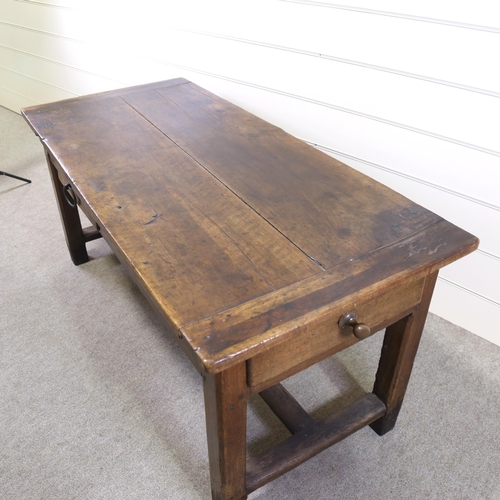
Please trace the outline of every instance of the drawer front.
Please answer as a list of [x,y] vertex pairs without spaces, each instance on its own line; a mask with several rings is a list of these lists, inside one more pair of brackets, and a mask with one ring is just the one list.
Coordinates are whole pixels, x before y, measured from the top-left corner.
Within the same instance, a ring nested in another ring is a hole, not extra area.
[[358,322],[367,324],[373,333],[383,329],[412,312],[420,302],[425,278],[406,281],[378,291],[360,292],[341,301],[313,320],[296,329],[293,339],[259,354],[247,361],[247,379],[252,393],[258,392],[354,344],[359,341],[354,335],[351,327],[340,328],[338,322],[342,315],[353,310],[358,312]]

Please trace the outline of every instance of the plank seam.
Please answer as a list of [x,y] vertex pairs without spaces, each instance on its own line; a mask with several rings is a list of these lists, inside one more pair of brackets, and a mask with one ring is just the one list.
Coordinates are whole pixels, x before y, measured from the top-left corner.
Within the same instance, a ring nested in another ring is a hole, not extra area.
[[471,289],[439,275],[438,279],[460,290],[470,294],[495,306],[500,307],[500,302],[499,302],[484,295],[474,291]]
[[30,97],[24,95],[11,89],[5,87],[1,85],[0,84],[0,89],[4,90],[18,96],[22,97],[23,99],[27,99],[36,103],[37,104],[41,104],[40,102]]
[[[294,242],[284,234],[262,215],[258,212],[248,203],[212,172],[196,158],[172,138],[159,128],[131,104],[121,97],[124,103],[131,107],[135,111],[143,118],[154,127],[181,150],[228,190],[264,221],[268,224],[288,241],[304,255],[315,264],[323,271],[327,269],[316,259],[309,255]],[[160,93],[157,94],[164,98]]]
[[75,93],[58,86],[38,79],[11,69],[4,66],[0,66],[0,69],[2,69],[9,72],[34,81],[43,85],[45,85],[61,91],[63,91],[76,97],[79,95]]
[[153,58],[144,58],[158,63],[185,70],[193,73],[200,74],[213,78],[249,87],[283,96],[289,98],[332,109],[345,113],[350,114],[398,128],[399,128],[440,140],[478,151],[487,154],[500,157],[500,151],[494,150],[439,134],[426,130],[365,113],[352,109],[343,107],[302,96],[260,85],[213,73],[166,61]]
[[500,33],[500,28],[490,26],[480,25],[430,17],[407,14],[396,12],[371,9],[360,7],[337,4],[333,4],[326,2],[307,0],[280,0],[281,2],[288,3],[302,4],[314,7],[320,7],[357,12],[360,13],[369,14],[402,19],[421,22],[444,25],[458,28],[497,33]]
[[157,24],[160,28],[196,34],[209,37],[218,38],[234,42],[241,43],[288,52],[295,53],[306,56],[318,58],[360,67],[381,72],[385,72],[399,76],[409,78],[425,81],[431,83],[450,87],[465,91],[477,93],[494,97],[500,98],[500,93],[479,87],[470,86],[447,80],[440,79],[416,73],[408,72],[384,66],[376,65],[364,62],[306,50],[264,42],[215,33]]
[[446,187],[396,170],[344,152],[309,141],[304,141],[317,148],[326,152],[341,156],[345,158],[363,163],[369,166],[422,184],[461,198],[474,203],[479,204],[493,210],[500,211],[500,206],[493,204]]
[[[119,86],[125,86],[129,85],[128,83],[110,78],[97,73],[92,72],[75,66],[52,59],[29,52],[12,47],[0,44],[0,48],[1,48],[15,52],[37,59],[53,64],[63,67],[68,68],[75,71],[93,76],[111,82],[119,84]],[[35,79],[27,75],[25,75],[29,78]]]
[[[459,83],[410,72],[403,71],[388,67],[376,65],[364,62],[306,50],[236,37],[226,35],[159,24],[154,24],[160,28],[169,30],[197,34],[209,37],[218,38],[231,41],[259,46],[275,50],[279,50],[332,61],[356,66],[376,71],[390,73],[398,76],[420,80],[432,83],[490,96],[500,98],[500,93],[490,90],[472,86],[464,85]],[[50,32],[8,22],[0,21],[0,24],[44,35],[67,40],[73,42],[92,46],[96,47],[96,45],[90,42],[69,37]],[[146,56],[136,54],[135,56],[146,60],[151,59]]]
[[46,2],[39,0],[15,0],[16,2],[29,4],[46,7],[77,12],[81,12],[79,11],[81,10],[70,7],[55,4],[50,2]]

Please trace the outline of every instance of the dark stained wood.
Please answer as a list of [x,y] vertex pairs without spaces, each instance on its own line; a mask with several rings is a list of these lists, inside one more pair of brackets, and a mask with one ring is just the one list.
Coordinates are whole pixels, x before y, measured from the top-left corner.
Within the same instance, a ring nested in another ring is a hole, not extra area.
[[[160,304],[177,327],[206,317],[322,271],[296,247],[264,221],[249,207],[118,97],[95,101],[75,100],[70,106],[53,109],[50,121],[37,114],[41,124],[40,134],[48,148],[57,145],[54,155],[64,167],[64,174],[81,200],[82,207],[113,241],[108,241],[126,262],[134,262],[129,267],[136,277]],[[89,127],[95,116],[108,116],[105,122]],[[61,132],[54,124],[65,124]]]
[[[127,88],[24,109],[22,113],[44,146],[71,258],[76,265],[88,261],[86,243],[102,235],[203,377],[213,499],[238,499],[369,423],[381,435],[394,426],[407,386],[438,270],[478,248],[478,239],[395,192],[256,117],[182,78]],[[356,308],[360,320],[374,330],[388,326],[373,392],[322,422],[315,423],[283,387],[271,385],[359,341],[349,329],[338,329],[339,316]],[[245,481],[247,399],[258,391],[294,435],[263,455],[250,459]],[[73,194],[78,207],[71,207],[65,199],[63,185]],[[82,210],[93,226],[82,230],[78,210]]]
[[281,384],[277,384],[259,393],[262,398],[273,412],[292,434],[314,428],[315,422],[289,392]]
[[208,448],[210,464],[210,471],[213,500],[237,500],[247,498],[245,482],[246,460],[246,417],[248,393],[246,386],[245,364],[243,363],[218,374],[205,374],[204,379],[204,390]]
[[322,421],[317,423],[313,430],[308,429],[298,433],[260,455],[249,459],[247,465],[247,491],[251,492],[292,469],[334,444],[342,440],[381,416],[386,412],[385,406],[374,394],[367,394],[360,398]]
[[148,90],[154,91],[188,83],[190,82],[183,77],[164,81],[148,83],[140,85],[115,89],[111,90],[67,99],[34,106],[21,109],[21,112],[37,136],[39,135],[40,123],[36,119],[36,115],[46,115],[53,111],[59,109],[63,106],[70,107],[73,103],[81,101],[88,102],[95,102],[115,97],[123,97],[127,95]]
[[418,348],[437,277],[438,271],[427,277],[420,305],[417,311],[389,327],[386,331],[380,360],[373,392],[383,401],[387,408],[387,414],[383,417],[370,425],[379,435],[383,435],[394,428],[403,400],[410,377],[414,361]]
[[61,220],[64,230],[66,241],[71,258],[75,265],[79,265],[88,262],[89,259],[85,244],[87,240],[83,231],[77,205],[74,207],[70,206],[65,198],[63,190],[63,185],[59,179],[58,172],[50,156],[46,152],[46,157],[59,210]]
[[356,309],[361,320],[368,323],[375,333],[410,313],[418,306],[422,293],[424,277],[414,281],[408,280],[403,283],[383,288],[369,288],[325,308],[309,321],[303,320],[302,324],[293,328],[293,336],[286,342],[270,348],[254,356],[247,361],[248,371],[248,383],[252,392],[257,392],[286,378],[358,342],[350,328],[340,329],[337,321],[345,312]]
[[101,238],[102,236],[98,229],[95,228],[91,226],[92,227],[85,228],[84,227],[83,232],[84,238],[86,243]]
[[433,222],[439,221],[439,217],[310,146],[264,121],[192,84],[188,84],[154,92],[134,93],[124,99],[246,202],[305,253],[325,268],[329,268],[346,260],[363,254],[412,234]]
[[[331,283],[365,266],[365,275],[357,284],[357,290],[399,272],[408,272],[418,259],[421,269],[436,263],[443,252],[451,262],[465,246],[470,252],[478,241],[435,215],[385,187],[233,105],[182,79],[136,87],[22,110],[26,118],[60,166],[59,173],[67,177],[81,200],[81,207],[102,230],[102,234],[129,269],[142,290],[180,334],[210,371],[223,369],[224,358],[235,345],[244,348],[241,337],[246,335],[257,348],[258,322],[251,329],[239,327],[237,336],[201,334],[188,326],[248,303],[251,310],[254,299],[264,299],[305,287],[322,287],[323,269],[329,269]],[[435,239],[437,223],[448,237]],[[316,311],[313,301],[300,314]],[[396,257],[399,269],[393,269],[391,259]],[[240,361],[231,356],[231,364]]]
[[[209,371],[216,371],[244,359],[248,359],[274,346],[290,340],[295,335],[295,331],[321,315],[326,307],[334,310],[338,301],[344,304],[357,302],[360,293],[375,293],[407,280],[419,279],[477,248],[477,239],[472,236],[468,236],[446,221],[442,221],[405,240],[336,267],[321,275],[312,277],[289,287],[269,293],[265,296],[214,316],[198,323],[182,328],[183,336],[196,352]],[[400,311],[389,312],[388,318],[396,316]],[[341,310],[339,316],[348,310]]]

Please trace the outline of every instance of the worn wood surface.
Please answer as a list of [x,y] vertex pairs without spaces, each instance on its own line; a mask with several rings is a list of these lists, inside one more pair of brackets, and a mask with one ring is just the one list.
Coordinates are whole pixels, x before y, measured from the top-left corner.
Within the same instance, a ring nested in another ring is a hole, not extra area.
[[147,92],[126,95],[125,99],[134,109],[162,131],[249,205],[263,218],[291,241],[307,255],[325,269],[410,235],[436,221],[439,217],[350,168],[264,121],[194,85],[178,85],[152,94]]
[[[80,201],[80,205],[128,269],[147,297],[196,357],[200,368],[216,373],[285,340],[300,319],[314,316],[317,309],[371,286],[387,286],[383,281],[418,273],[425,274],[473,250],[478,245],[475,238],[391,190],[226,101],[183,79],[177,79],[24,109],[23,114],[44,143],[62,177],[70,182]],[[85,252],[85,237],[74,252]],[[74,230],[75,220],[66,224],[66,232]]]
[[369,324],[373,333],[388,326],[411,312],[420,302],[424,282],[424,278],[408,280],[403,283],[386,287],[369,287],[356,294],[349,295],[348,299],[337,301],[318,310],[314,318],[304,318],[303,323],[293,328],[293,334],[288,341],[268,349],[247,360],[248,372],[248,384],[253,392],[260,392],[263,388],[268,387],[360,341],[353,335],[352,328],[339,328],[338,320],[343,313],[354,310],[358,311],[359,321]]
[[74,264],[77,265],[88,262],[89,259],[85,245],[87,238],[81,224],[80,216],[77,207],[72,207],[66,202],[63,191],[63,182],[60,180],[58,171],[49,155],[46,152],[46,157],[56,198],[58,201],[58,205],[61,221],[65,229],[65,233],[66,241],[71,258]]
[[[477,248],[478,239],[393,191],[228,102],[181,78],[23,109],[23,114],[44,145],[70,253],[75,265],[88,261],[86,243],[102,235],[163,319],[203,377],[212,492],[213,500],[244,499],[250,492],[369,423],[382,435],[393,427],[404,396],[438,270]],[[360,321],[375,329],[388,327],[374,391],[323,421],[315,422],[282,386],[272,384],[358,341],[350,330],[337,327],[340,315],[357,308]],[[246,463],[246,413],[248,397],[258,391],[294,436]],[[77,210],[65,200],[64,191],[70,191],[93,226],[82,228]]]
[[[325,309],[335,311],[338,305],[356,303],[360,297],[368,298],[402,283],[421,278],[473,250],[478,241],[444,220],[402,241],[335,267],[321,275],[317,275],[285,288],[278,290],[202,321],[182,328],[183,338],[194,349],[204,365],[211,371],[218,371],[242,359],[250,359],[271,348],[288,342],[294,338],[296,332],[306,330],[311,323],[317,323]],[[401,313],[393,309],[389,317]]]
[[213,500],[238,500],[247,498],[247,493],[245,481],[246,473],[246,417],[248,393],[246,382],[245,364],[241,363],[223,372],[216,374],[205,374],[204,379],[204,391],[208,449],[210,464],[210,471]]
[[425,283],[421,301],[419,307],[416,311],[387,328],[385,335],[379,366],[373,391],[387,407],[387,412],[384,417],[372,423],[371,427],[381,436],[393,429],[402,404],[423,330],[438,273],[436,272],[427,277]]
[[287,389],[279,383],[260,392],[261,397],[273,412],[291,433],[294,434],[303,431],[310,430],[314,427],[315,422],[303,408],[287,390]]
[[327,418],[315,424],[313,428],[308,428],[295,434],[286,440],[261,454],[248,460],[247,469],[247,491],[251,492],[297,466],[332,445],[342,440],[383,415],[386,409],[383,403],[373,394],[367,394]]
[[[91,209],[97,223],[107,231],[126,260],[159,301],[169,317],[179,326],[204,317],[208,314],[234,306],[315,273],[318,267],[268,224],[263,224],[259,216],[160,132],[118,97],[95,102],[77,101],[70,108],[63,107],[51,113],[53,119],[65,124],[62,134],[66,140],[57,137],[57,150],[54,155],[68,172],[68,176]],[[87,125],[103,113],[110,118],[108,122],[92,127]],[[52,147],[50,128],[43,139]],[[79,116],[78,122],[71,116]]]

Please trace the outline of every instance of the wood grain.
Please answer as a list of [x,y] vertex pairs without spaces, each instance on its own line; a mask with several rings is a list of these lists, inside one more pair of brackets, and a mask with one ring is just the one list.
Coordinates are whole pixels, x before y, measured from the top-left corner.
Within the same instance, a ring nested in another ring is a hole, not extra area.
[[260,392],[259,394],[273,412],[292,434],[312,429],[316,423],[288,391],[282,384],[277,384]]
[[[319,267],[262,219],[249,207],[118,97],[92,101],[78,100],[51,112],[51,122],[43,118],[41,136],[49,148],[57,139],[57,148],[53,153],[85,205],[89,207],[90,215],[112,240],[111,244],[150,293],[177,327],[203,318],[321,271]],[[92,117],[104,114],[109,117],[104,124],[89,127]],[[57,128],[58,123],[65,124],[64,129]]]
[[195,349],[202,363],[210,371],[218,371],[243,359],[250,359],[258,354],[292,339],[298,328],[307,328],[308,323],[317,319],[327,309],[334,309],[341,303],[356,302],[361,292],[367,296],[407,280],[419,279],[447,264],[474,250],[478,243],[477,239],[445,221],[442,221],[407,239],[338,266],[319,276],[314,276],[283,289],[271,292],[262,297],[211,317],[198,323],[181,328],[183,339]]
[[63,189],[63,185],[59,177],[58,172],[49,154],[46,151],[46,157],[54,191],[58,203],[59,212],[62,224],[65,229],[65,234],[67,246],[72,260],[75,265],[79,265],[88,262],[89,259],[85,244],[87,240],[81,224],[80,216],[77,207],[71,207],[67,202],[64,196]]
[[232,366],[290,338],[295,328],[310,321],[322,308],[370,287],[387,287],[399,280],[422,277],[473,250],[478,244],[474,237],[378,183],[296,139],[268,123],[185,80],[178,79],[103,93],[22,110],[25,116],[42,141],[61,177],[72,185],[84,210],[168,325],[176,331],[184,348],[199,368],[213,372]]
[[314,318],[295,328],[292,336],[287,342],[271,347],[247,360],[248,384],[255,393],[286,378],[360,341],[352,334],[352,328],[340,329],[338,323],[341,314],[357,309],[360,321],[367,323],[374,333],[386,327],[407,315],[419,305],[425,279],[413,280],[408,280],[401,284],[384,288],[368,288],[338,301],[334,305],[318,310]]
[[373,391],[384,403],[388,410],[384,417],[372,423],[371,426],[379,435],[383,435],[393,429],[400,410],[410,377],[420,341],[437,277],[438,271],[426,277],[421,303],[416,311],[387,328],[385,336]]
[[367,394],[322,421],[317,423],[313,430],[307,429],[295,434],[283,442],[258,456],[249,458],[247,466],[247,491],[251,492],[292,469],[328,447],[344,439],[384,414],[386,410],[384,404],[373,394]]
[[440,219],[436,215],[371,179],[262,120],[191,83],[183,85],[128,95],[125,100],[209,171],[312,259],[326,269],[414,233]]
[[[247,494],[369,423],[380,435],[393,428],[406,390],[438,270],[477,248],[478,239],[429,211],[245,111],[181,78],[118,90],[25,109],[23,114],[44,145],[71,257],[76,265],[87,261],[86,243],[102,235],[117,255],[203,377],[212,498],[218,500],[245,499]],[[338,317],[354,308],[373,330],[388,326],[373,394],[369,394],[321,422],[315,422],[283,387],[270,385],[358,341],[349,329],[338,329]],[[258,391],[294,436],[246,463],[246,414],[248,397]],[[93,227],[82,229],[77,209],[64,201],[63,183],[73,192],[78,205],[91,221]]]
[[238,500],[247,498],[245,481],[246,473],[246,417],[248,393],[245,381],[245,365],[243,363],[218,374],[207,374],[204,378],[204,392],[208,447],[213,500]]

